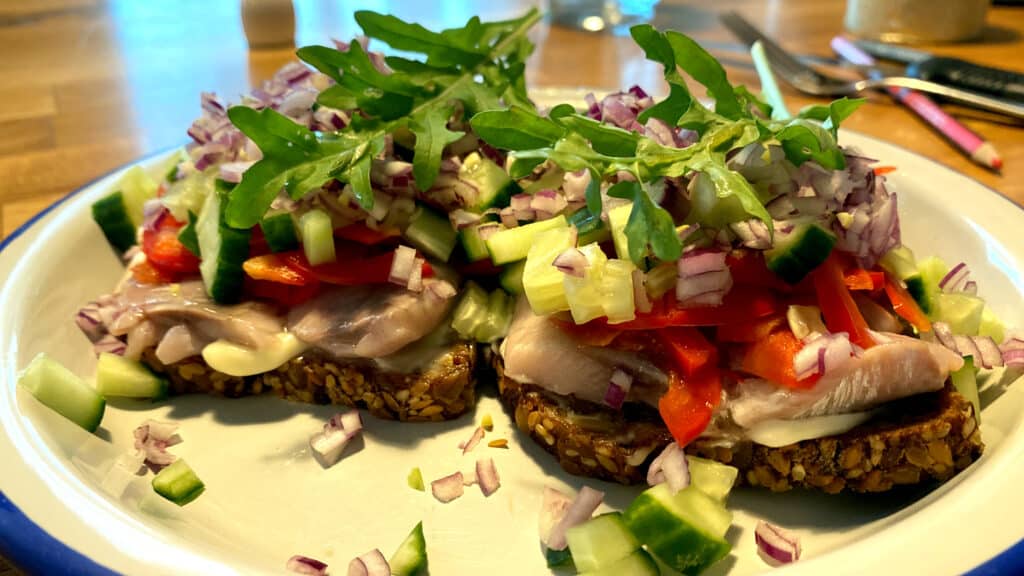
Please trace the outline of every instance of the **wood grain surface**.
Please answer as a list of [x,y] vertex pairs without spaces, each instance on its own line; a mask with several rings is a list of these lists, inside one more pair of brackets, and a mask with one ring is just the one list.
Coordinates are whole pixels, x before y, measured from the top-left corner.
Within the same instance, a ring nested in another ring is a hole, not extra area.
[[[294,57],[292,49],[249,51],[242,27],[239,2],[99,0],[6,0],[0,6],[0,238],[54,200],[117,167],[149,153],[185,143],[188,124],[199,114],[199,91],[213,91],[231,100],[271,75],[280,66]],[[717,22],[717,10],[736,9],[793,52],[830,56],[829,39],[842,31],[843,2],[836,0],[687,0],[660,4],[654,24],[680,30],[705,43],[726,65],[733,80],[756,88],[758,82],[746,53]],[[987,118],[976,112],[957,110],[957,115],[996,146],[1006,163],[1001,175],[974,165],[914,116],[884,96],[877,95],[843,126],[904,146],[974,178],[1024,205],[1024,135],[1019,126]],[[543,24],[533,34],[538,46],[528,71],[531,86],[588,86],[605,90],[636,84],[663,94],[660,68],[645,61],[628,36],[588,33]],[[331,38],[349,39],[358,32],[351,12],[364,5],[435,27],[459,26],[475,11],[486,19],[513,16],[535,1],[512,0],[423,2],[418,0],[322,2],[296,1],[296,44],[328,43]],[[985,35],[975,43],[925,47],[938,53],[1023,71],[1024,9],[998,7],[991,10]],[[783,86],[792,109],[824,100],[802,96]],[[0,558],[0,576],[14,572]]]

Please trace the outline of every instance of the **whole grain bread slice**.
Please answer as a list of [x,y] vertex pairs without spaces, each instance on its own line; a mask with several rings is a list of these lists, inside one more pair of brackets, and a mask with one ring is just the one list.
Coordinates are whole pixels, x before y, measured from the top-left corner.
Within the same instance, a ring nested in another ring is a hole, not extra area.
[[[858,492],[881,492],[898,485],[914,484],[930,480],[946,480],[979,458],[984,448],[972,405],[948,383],[941,391],[911,397],[893,404],[885,413],[844,434],[800,442],[775,448],[744,441],[731,446],[702,439],[687,445],[687,452],[735,466],[740,469],[739,482],[782,492],[798,486],[833,493],[846,489]],[[520,383],[503,375],[500,359],[495,355],[493,364],[497,370],[500,396],[519,428],[555,457],[564,469],[573,474],[630,484],[645,482],[648,464],[672,439],[654,408],[629,404],[621,411],[578,399],[557,396],[535,386]]]
[[218,372],[207,365],[200,356],[191,357],[169,365],[158,360],[153,349],[145,350],[141,360],[169,380],[171,394],[205,393],[229,397],[239,397],[272,392],[283,398],[300,402],[320,404],[335,404],[364,409],[380,418],[407,421],[439,421],[453,419],[465,412],[475,404],[475,376],[476,352],[474,343],[459,342],[454,344],[427,369],[410,373],[400,373],[383,371],[370,362],[336,360],[320,354],[306,354],[295,358],[274,370],[252,376],[238,377]]

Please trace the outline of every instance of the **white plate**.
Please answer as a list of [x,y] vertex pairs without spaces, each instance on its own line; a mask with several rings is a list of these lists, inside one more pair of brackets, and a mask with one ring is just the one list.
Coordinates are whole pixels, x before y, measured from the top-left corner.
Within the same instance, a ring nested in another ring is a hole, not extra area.
[[[229,400],[193,395],[158,404],[111,402],[97,439],[54,415],[16,387],[16,374],[37,352],[47,352],[79,374],[93,374],[95,359],[72,319],[79,305],[111,289],[122,268],[89,216],[90,205],[109,190],[119,175],[114,173],[82,189],[8,238],[0,255],[0,277],[6,278],[0,297],[0,490],[15,506],[0,499],[0,551],[39,572],[107,573],[59,545],[57,540],[112,571],[133,574],[237,574],[280,573],[292,553],[326,560],[336,574],[345,572],[349,559],[375,547],[389,555],[418,520],[424,523],[432,574],[546,574],[537,539],[536,518],[542,486],[578,488],[585,482],[608,492],[607,503],[622,508],[639,490],[568,476],[549,456],[521,435],[496,400],[492,383],[481,383],[482,398],[474,413],[444,424],[400,424],[367,418],[364,448],[325,472],[309,455],[305,443],[335,409],[292,403],[269,397]],[[771,494],[760,490],[736,489],[731,501],[736,523],[728,536],[735,550],[710,573],[745,574],[767,569],[756,554],[752,526],[761,517],[797,531],[803,538],[804,560],[784,570],[786,574],[951,573],[972,569],[1022,538],[1024,467],[1024,387],[990,381],[984,395],[983,437],[988,447],[980,462],[939,488],[874,495]],[[969,262],[983,294],[1008,325],[1024,326],[1024,300],[1015,286],[1022,286],[1024,211],[983,185],[895,146],[847,132],[841,140],[900,169],[889,177],[899,195],[904,238],[921,255],[932,253]],[[132,428],[148,417],[179,421],[184,442],[172,450],[189,462],[208,486],[205,495],[181,510],[154,497],[145,484],[117,501],[98,488],[104,466],[130,445]],[[503,487],[488,500],[473,486],[461,499],[445,505],[405,485],[408,471],[418,465],[428,481],[470,466],[482,455],[495,457]],[[464,458],[457,447],[484,413],[492,414],[496,427],[487,439],[509,438],[511,450],[480,447]],[[1024,554],[1019,548],[1002,560],[1024,570]],[[153,170],[163,158],[155,156],[140,163]]]

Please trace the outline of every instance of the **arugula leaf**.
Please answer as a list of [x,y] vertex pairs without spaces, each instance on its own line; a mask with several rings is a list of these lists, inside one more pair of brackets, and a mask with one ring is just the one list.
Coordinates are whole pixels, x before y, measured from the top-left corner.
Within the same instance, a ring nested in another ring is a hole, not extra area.
[[585,199],[587,208],[591,214],[600,215],[603,210],[603,199],[601,193],[601,176],[596,170],[590,169],[591,178],[585,190]]
[[413,173],[417,187],[421,190],[428,190],[438,175],[444,149],[449,144],[459,139],[463,134],[448,130],[447,124],[452,112],[451,106],[437,106],[426,111],[424,115],[411,122],[410,128],[415,137],[413,164]]
[[841,122],[847,118],[867,101],[863,98],[853,99],[844,97],[830,103],[828,106],[820,105],[811,105],[806,107],[799,112],[797,117],[800,118],[816,120],[822,122],[824,128],[830,131],[834,139],[838,137],[838,129]]
[[728,81],[725,70],[717,60],[692,39],[677,32],[669,31],[664,34],[675,55],[675,62],[697,81],[706,87],[710,96],[715,99],[715,111],[726,118],[737,119],[748,115],[736,95],[732,86]]
[[577,114],[563,116],[558,119],[558,123],[579,134],[588,140],[595,151],[609,156],[622,157],[630,157],[635,156],[638,142],[640,138],[638,134],[610,125],[599,122],[591,118]]
[[811,159],[827,169],[839,170],[845,168],[845,157],[829,131],[817,122],[805,119],[798,118],[793,120],[775,135],[781,144],[787,158],[794,164],[798,166]]
[[771,232],[773,228],[773,221],[767,210],[758,197],[757,193],[748,181],[739,173],[729,169],[723,161],[704,155],[698,159],[697,165],[700,169],[701,173],[695,186],[695,193],[691,195],[692,209],[691,218],[695,221],[703,222],[720,229],[730,223],[754,217],[765,223]]
[[665,79],[672,85],[685,86],[685,81],[678,72],[675,52],[665,36],[649,24],[642,24],[631,27],[630,32],[634,40],[644,51],[647,59],[663,65]]
[[[316,134],[271,111],[229,113],[229,118],[260,147],[264,158],[246,172],[238,189],[232,195],[227,209],[232,226],[254,225],[283,186],[295,198],[318,188],[332,178],[350,183],[362,208],[370,209],[374,200],[368,176],[369,159],[383,148],[384,137],[389,134],[413,151],[414,176],[419,187],[429,187],[435,180],[444,148],[459,136],[446,128],[454,105],[460,104],[467,114],[498,108],[503,100],[532,107],[525,93],[524,60],[533,49],[525,32],[541,18],[534,8],[518,19],[487,23],[472,17],[464,28],[434,32],[389,15],[358,11],[355,16],[367,35],[389,43],[393,48],[426,55],[425,63],[401,57],[388,58],[393,74],[386,74],[377,69],[361,45],[354,41],[345,52],[322,46],[305,47],[298,51],[299,57],[337,82],[318,96],[318,104],[346,110],[359,109],[347,127],[333,135]],[[289,123],[287,129],[282,128],[281,121]]]
[[643,266],[648,255],[652,254],[661,261],[676,261],[681,255],[682,246],[671,216],[667,211],[655,204],[639,182],[631,181],[622,181],[609,188],[608,195],[612,197],[630,199],[634,202],[624,231],[628,241],[630,259],[639,266]]
[[[226,212],[227,223],[234,228],[250,228],[259,221],[275,197],[283,189],[295,199],[310,191],[319,188],[329,180],[357,163],[372,150],[373,142],[349,136],[326,139],[318,139],[304,127],[271,109],[256,110],[242,106],[233,106],[227,112],[230,121],[263,150],[264,157],[246,171],[242,180],[231,193]],[[372,191],[367,201],[372,206]]]
[[637,120],[643,125],[651,118],[657,118],[665,122],[670,126],[677,126],[680,119],[687,111],[694,99],[685,84],[669,82],[670,92],[668,96],[640,113]]
[[476,114],[470,121],[473,131],[490,145],[500,149],[511,150],[519,150],[551,147],[567,130],[552,120],[542,117],[532,110],[517,106],[508,109],[487,111]]

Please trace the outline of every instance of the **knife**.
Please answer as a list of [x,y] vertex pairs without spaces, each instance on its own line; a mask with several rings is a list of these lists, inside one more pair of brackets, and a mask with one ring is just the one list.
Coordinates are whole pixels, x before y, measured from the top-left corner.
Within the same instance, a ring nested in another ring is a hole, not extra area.
[[859,40],[855,42],[861,49],[875,57],[907,63],[907,75],[939,83],[985,93],[1001,98],[1024,103],[1024,74],[1008,70],[975,64],[968,61],[956,58],[935,56],[925,51],[873,41]]

